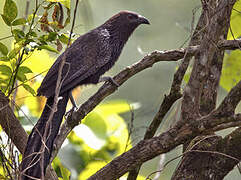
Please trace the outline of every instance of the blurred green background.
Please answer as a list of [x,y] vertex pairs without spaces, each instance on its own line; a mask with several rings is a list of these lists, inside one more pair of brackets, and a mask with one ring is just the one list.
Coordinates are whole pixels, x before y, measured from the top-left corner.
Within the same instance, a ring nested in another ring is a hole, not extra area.
[[[126,67],[140,60],[145,55],[155,50],[164,50],[180,48],[186,45],[189,39],[192,21],[197,22],[200,12],[200,0],[171,0],[167,1],[163,0],[103,0],[82,0],[79,5],[74,32],[78,35],[82,34],[95,27],[100,25],[110,17],[118,12],[122,10],[127,10],[134,11],[144,16],[149,19],[151,25],[142,25],[136,30],[126,45],[117,63],[107,74],[111,76],[116,74]],[[173,75],[179,62],[161,62],[129,79],[126,83],[119,87],[117,92],[105,99],[105,103],[114,100],[124,100],[129,103],[139,103],[140,107],[134,110],[134,129],[131,137],[133,146],[142,138],[146,128],[149,124],[158,110],[163,98],[169,91]],[[62,148],[59,154],[60,159],[63,165],[72,171],[72,179],[77,179],[78,175],[74,169],[79,166],[80,161],[77,157],[79,151],[78,146],[71,147],[67,145]],[[157,169],[160,156],[142,165],[141,174],[145,177]],[[80,104],[87,100],[101,85],[95,86],[85,86],[78,99],[77,103]],[[170,179],[173,172],[180,158],[169,164],[163,171],[159,179]],[[159,132],[166,130],[173,123],[176,111],[170,111],[161,126]],[[0,38],[9,36],[9,30],[0,17]],[[181,154],[182,148],[178,148],[165,155],[165,162]],[[23,16],[25,8],[25,0],[16,0],[19,10],[19,16]],[[131,113],[124,109],[121,116],[125,120],[126,124],[130,124],[131,118]],[[236,171],[227,176],[226,179],[231,179],[236,180],[240,179]],[[12,39],[7,39],[1,42],[8,45],[9,49],[12,47]],[[34,7],[34,1],[31,1],[30,8],[30,13]],[[3,9],[4,0],[0,0],[0,9]],[[70,28],[70,24],[63,31],[65,34]],[[50,53],[50,57],[57,58],[56,54]],[[72,0],[71,9],[72,11],[75,3]],[[178,108],[179,103],[178,101],[173,109]],[[195,8],[196,10],[195,16],[192,15]],[[219,91],[223,94],[223,90]]]

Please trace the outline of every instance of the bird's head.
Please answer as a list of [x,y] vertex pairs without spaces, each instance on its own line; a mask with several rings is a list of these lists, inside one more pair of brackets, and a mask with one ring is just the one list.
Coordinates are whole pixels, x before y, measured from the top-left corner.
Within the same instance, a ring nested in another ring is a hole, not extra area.
[[139,26],[137,25],[144,24],[150,24],[150,23],[145,17],[138,14],[134,12],[128,11],[122,11],[119,13],[121,20],[122,18],[124,23],[125,22],[129,24]]
[[127,41],[130,36],[137,27],[142,24],[150,24],[148,20],[144,17],[134,12],[128,11],[122,11],[117,14],[113,16],[102,25],[101,28],[106,28],[109,32],[111,37],[115,37],[111,39],[119,39],[119,41],[115,41],[115,43],[120,43],[122,46]]
[[125,27],[124,28],[132,29],[133,30],[141,24],[150,24],[150,22],[145,17],[138,14],[134,12],[128,11],[122,11],[112,17],[108,20],[107,20],[105,24],[114,25],[117,27],[121,28]]

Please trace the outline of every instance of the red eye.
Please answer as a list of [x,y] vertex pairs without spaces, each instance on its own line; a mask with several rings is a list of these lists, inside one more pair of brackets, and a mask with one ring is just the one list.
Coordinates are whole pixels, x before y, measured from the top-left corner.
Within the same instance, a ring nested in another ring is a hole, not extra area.
[[132,14],[130,14],[126,17],[130,20],[132,20],[137,18],[138,17]]

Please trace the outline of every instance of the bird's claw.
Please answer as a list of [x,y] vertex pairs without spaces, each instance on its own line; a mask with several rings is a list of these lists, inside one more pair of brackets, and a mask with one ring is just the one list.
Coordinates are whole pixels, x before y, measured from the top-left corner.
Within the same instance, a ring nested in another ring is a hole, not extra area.
[[71,112],[77,111],[78,107],[77,109],[77,106],[73,106],[70,110],[65,113],[65,117],[67,117],[71,114],[73,113]]
[[103,76],[105,77],[101,77],[99,81],[100,82],[108,82],[116,86],[117,87],[121,86],[111,77],[109,76]]

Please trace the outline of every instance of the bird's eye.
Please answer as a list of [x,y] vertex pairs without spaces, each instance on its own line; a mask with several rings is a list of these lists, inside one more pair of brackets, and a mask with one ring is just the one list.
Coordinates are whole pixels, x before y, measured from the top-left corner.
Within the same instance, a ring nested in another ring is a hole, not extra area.
[[126,17],[130,20],[132,20],[137,18],[137,16],[132,14],[130,14]]

